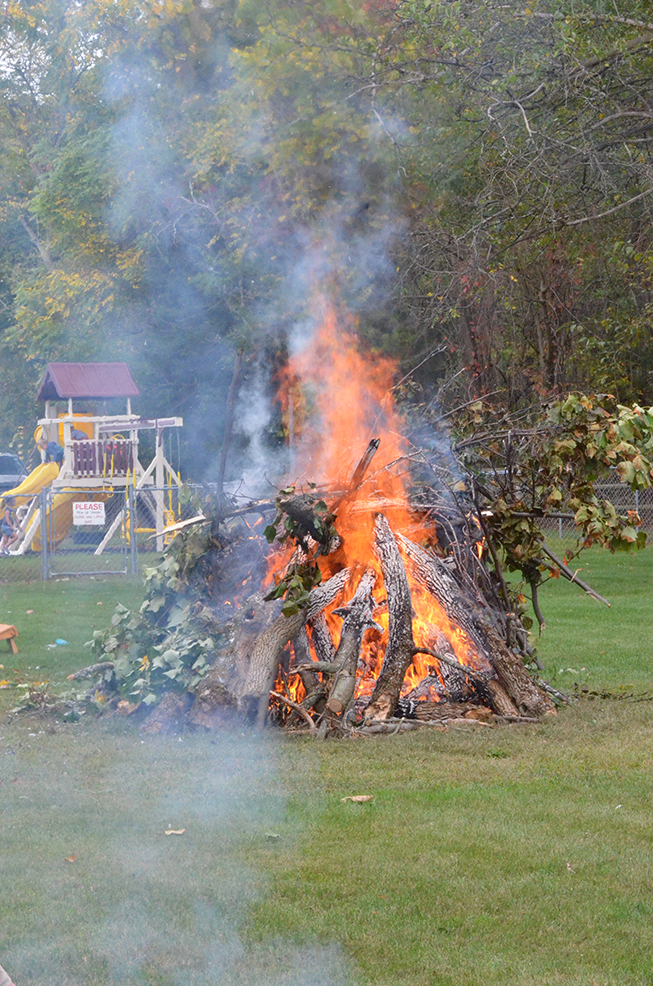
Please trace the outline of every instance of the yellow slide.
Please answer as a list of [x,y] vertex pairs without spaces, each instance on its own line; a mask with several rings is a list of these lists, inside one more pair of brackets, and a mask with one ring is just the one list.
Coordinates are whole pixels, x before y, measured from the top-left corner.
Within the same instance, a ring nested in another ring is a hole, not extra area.
[[[58,544],[65,538],[73,522],[73,500],[88,499],[77,491],[68,492],[56,493],[52,499],[52,504],[48,510],[48,517],[49,539],[51,543]],[[31,549],[36,552],[41,550],[40,531],[37,531],[31,542]],[[37,513],[32,522],[38,523],[40,518]]]
[[[85,493],[78,490],[69,490],[59,493],[55,493],[48,511],[48,520],[49,540],[51,544],[58,544],[65,539],[73,523],[73,502],[83,500],[107,500],[111,494],[104,492]],[[39,528],[31,539],[30,546],[33,551],[41,551],[41,533]],[[40,515],[38,511],[32,518],[27,527],[26,537],[33,525],[40,525]]]
[[47,462],[39,465],[16,487],[2,494],[2,499],[6,501],[10,497],[16,498],[16,506],[21,506],[27,503],[45,487],[50,485],[53,480],[59,475],[59,466],[54,462]]

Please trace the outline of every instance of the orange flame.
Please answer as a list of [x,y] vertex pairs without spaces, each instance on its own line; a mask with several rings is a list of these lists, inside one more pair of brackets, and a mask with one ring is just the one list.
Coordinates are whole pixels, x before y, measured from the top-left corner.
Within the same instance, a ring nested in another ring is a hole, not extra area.
[[[353,571],[348,593],[331,606],[325,615],[336,646],[342,622],[331,613],[353,594],[359,575],[370,566],[377,572],[375,599],[384,597],[381,569],[373,551],[375,515],[384,512],[392,529],[403,533],[412,540],[431,545],[436,543],[434,528],[410,508],[405,486],[408,470],[409,443],[402,436],[403,422],[394,405],[392,388],[396,367],[390,359],[362,350],[354,327],[338,320],[334,307],[323,300],[320,323],[310,346],[293,356],[280,376],[279,400],[298,476],[344,493],[328,506],[338,514],[335,525],[342,542],[338,550],[317,560],[325,580],[345,566]],[[474,666],[475,649],[464,631],[452,624],[437,601],[412,578],[406,566],[416,616],[412,624],[416,646],[434,649],[437,632],[443,633],[460,663]],[[362,648],[357,695],[370,694],[381,668],[387,640],[388,613],[380,610],[374,617],[385,631],[368,631]],[[418,654],[406,674],[402,694],[407,694],[429,675],[437,677],[437,660],[431,656]],[[380,446],[359,488],[346,493],[356,466],[372,438],[380,438]],[[268,582],[283,571],[291,556],[290,548],[273,554]],[[304,691],[291,669],[288,687],[297,695]],[[427,691],[420,697],[437,699],[437,691]]]

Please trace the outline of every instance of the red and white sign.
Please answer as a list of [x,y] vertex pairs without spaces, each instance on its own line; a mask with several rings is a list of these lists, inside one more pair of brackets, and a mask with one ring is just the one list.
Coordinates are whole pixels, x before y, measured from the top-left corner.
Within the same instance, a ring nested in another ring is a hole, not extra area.
[[105,505],[103,501],[75,501],[73,504],[73,524],[79,526],[103,526],[105,523]]

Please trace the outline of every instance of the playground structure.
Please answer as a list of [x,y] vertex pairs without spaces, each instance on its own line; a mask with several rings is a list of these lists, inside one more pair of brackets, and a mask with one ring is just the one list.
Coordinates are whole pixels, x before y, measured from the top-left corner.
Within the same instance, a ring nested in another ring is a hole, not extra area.
[[[122,502],[95,552],[102,554],[121,524],[129,537],[136,535],[136,519],[129,514],[130,491],[146,497],[149,510],[154,518],[157,550],[163,549],[164,527],[172,520],[165,506],[165,487],[180,486],[182,482],[164,455],[163,436],[166,429],[182,427],[184,419],[177,417],[144,419],[131,412],[131,398],[141,396],[125,363],[50,363],[46,368],[37,396],[46,403],[44,417],[39,419],[34,440],[45,438],[63,448],[63,462],[42,461],[19,486],[3,494],[4,501],[11,496],[24,515],[21,519],[22,539],[12,554],[24,554],[29,548],[39,550],[43,520],[39,495],[46,486],[51,494],[47,517],[48,539],[57,544],[66,537],[74,521],[74,503],[106,500],[122,493]],[[139,435],[142,430],[155,430],[155,454],[148,467],[144,469],[139,460]],[[90,402],[126,399],[126,414],[96,414],[87,410]],[[56,409],[59,402],[66,402],[66,412]]]

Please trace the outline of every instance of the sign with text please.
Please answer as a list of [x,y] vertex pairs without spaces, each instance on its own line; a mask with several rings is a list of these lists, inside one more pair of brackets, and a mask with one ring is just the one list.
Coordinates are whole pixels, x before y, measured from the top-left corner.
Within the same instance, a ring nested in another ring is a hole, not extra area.
[[79,526],[89,526],[87,525],[102,526],[105,524],[105,505],[103,501],[77,501],[73,503],[73,524]]

